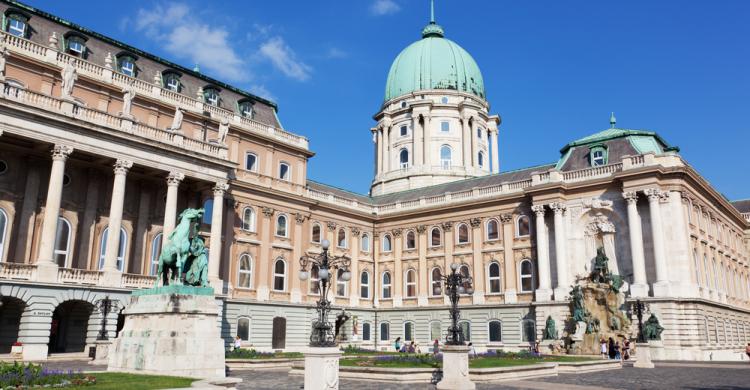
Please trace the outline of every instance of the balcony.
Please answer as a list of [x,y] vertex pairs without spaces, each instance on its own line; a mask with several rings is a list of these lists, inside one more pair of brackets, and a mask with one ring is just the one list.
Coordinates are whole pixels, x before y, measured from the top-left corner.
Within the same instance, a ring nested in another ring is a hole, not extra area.
[[[72,268],[57,268],[56,280],[43,280],[43,282],[47,282],[86,287],[98,286],[99,287],[109,287],[135,289],[150,288],[154,286],[156,282],[156,277],[146,275],[122,273],[117,273],[118,278],[112,279],[108,279],[104,277],[104,272],[96,270],[91,270]],[[0,262],[0,280],[9,280],[34,282],[39,281],[39,276],[37,264],[29,264]]]

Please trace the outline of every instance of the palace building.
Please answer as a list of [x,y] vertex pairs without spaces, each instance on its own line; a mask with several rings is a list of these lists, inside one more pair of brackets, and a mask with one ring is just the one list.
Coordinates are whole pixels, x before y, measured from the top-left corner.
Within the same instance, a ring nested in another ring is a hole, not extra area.
[[[206,211],[200,230],[210,248],[209,277],[221,309],[219,326],[228,343],[237,334],[247,346],[263,350],[305,350],[318,296],[317,269],[301,282],[299,258],[307,252],[320,253],[323,239],[331,241],[331,253],[351,256],[351,281],[333,274],[332,298],[340,343],[387,349],[397,337],[420,344],[424,352],[433,339],[443,339],[448,322],[447,300],[437,279],[455,263],[474,280],[474,293],[461,296],[463,330],[477,348],[522,349],[541,337],[546,318],[551,315],[561,330],[570,315],[568,294],[578,278],[588,274],[598,248],[603,247],[613,271],[626,279],[628,301],[643,300],[665,328],[656,359],[737,359],[750,337],[750,201],[729,202],[680,155],[679,149],[653,131],[619,128],[613,116],[603,129],[580,129],[582,137],[564,146],[556,163],[505,172],[498,168],[500,116],[492,113],[478,64],[433,20],[395,59],[387,77],[385,97],[367,137],[373,137],[376,168],[370,194],[356,194],[307,179],[307,161],[314,156],[306,138],[281,128],[275,103],[21,3],[1,1],[0,60],[0,354],[9,353],[12,343],[22,342],[24,360],[44,359],[51,353],[88,353],[104,321],[94,303],[107,296],[125,305],[132,290],[153,287],[158,255],[182,208],[203,207]],[[116,310],[107,318],[107,330],[113,338],[122,324]]]

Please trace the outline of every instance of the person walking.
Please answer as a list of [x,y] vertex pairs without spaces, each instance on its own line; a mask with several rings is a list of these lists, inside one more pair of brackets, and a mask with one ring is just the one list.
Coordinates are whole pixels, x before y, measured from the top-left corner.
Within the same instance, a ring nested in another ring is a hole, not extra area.
[[621,359],[621,348],[620,343],[618,340],[615,344],[615,359]]
[[437,339],[435,339],[433,345],[433,355],[437,355],[440,352],[439,347],[439,340]]
[[630,356],[630,341],[626,339],[623,344],[623,358],[624,360],[628,360]]
[[233,343],[233,350],[237,350],[241,348],[241,339],[239,335],[237,335]]
[[603,337],[600,341],[600,354],[602,355],[602,359],[607,359],[607,344],[604,338]]
[[611,336],[608,340],[608,355],[610,359],[615,359],[616,354],[615,345],[614,339]]
[[401,338],[399,337],[397,337],[394,343],[394,348],[396,352],[400,352],[401,346]]
[[748,343],[746,347],[746,350],[745,351],[747,356],[750,358],[750,343]]

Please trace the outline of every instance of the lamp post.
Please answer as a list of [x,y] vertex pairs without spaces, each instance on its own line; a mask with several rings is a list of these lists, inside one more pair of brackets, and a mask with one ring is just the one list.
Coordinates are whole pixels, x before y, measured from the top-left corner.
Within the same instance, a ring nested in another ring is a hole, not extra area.
[[644,311],[648,310],[648,305],[643,303],[639,300],[637,300],[631,304],[632,311],[636,314],[638,321],[638,333],[637,342],[642,343],[646,342],[643,332],[643,322],[642,320]]
[[[331,309],[331,302],[326,298],[331,287],[332,271],[342,270],[341,281],[349,281],[351,277],[350,267],[351,259],[347,256],[329,256],[328,251],[330,244],[328,240],[321,241],[322,253],[318,254],[306,254],[300,257],[300,263],[301,269],[299,273],[299,279],[303,281],[307,280],[314,267],[318,267],[318,278],[320,298],[316,304],[317,318],[312,324],[312,329],[310,337],[310,347],[336,347],[335,336],[330,323],[328,320],[328,315]],[[308,273],[308,266],[311,268]]]
[[[451,302],[450,314],[451,318],[451,325],[448,329],[448,333],[446,336],[446,345],[465,345],[465,336],[458,324],[460,317],[460,311],[458,306],[460,294],[473,294],[474,290],[472,285],[473,281],[471,277],[458,272],[459,266],[455,263],[451,265],[451,273],[447,275],[440,275],[440,282],[445,284],[445,293],[449,298]],[[440,294],[441,285],[435,286],[435,295]]]
[[102,325],[99,333],[96,340],[103,341],[108,340],[107,331],[106,332],[107,322],[107,317],[112,310],[116,310],[119,306],[119,302],[111,300],[107,294],[105,297],[94,302],[94,304],[97,309],[103,315],[102,321]]

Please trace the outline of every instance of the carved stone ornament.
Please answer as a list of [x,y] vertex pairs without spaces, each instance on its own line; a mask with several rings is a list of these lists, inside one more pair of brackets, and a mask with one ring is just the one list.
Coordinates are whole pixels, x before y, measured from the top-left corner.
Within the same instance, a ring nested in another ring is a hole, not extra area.
[[361,232],[360,228],[356,227],[351,227],[350,230],[351,234],[356,237],[358,237],[359,236]]
[[590,198],[592,199],[587,199],[582,202],[585,207],[593,209],[605,209],[612,210],[613,202],[609,200],[603,200],[599,198]]
[[501,222],[504,224],[509,223],[511,222],[513,218],[512,214],[508,213],[504,213],[506,214],[501,214],[499,217]]
[[295,213],[295,221],[300,224],[304,222],[308,217],[301,213]]
[[215,196],[223,196],[226,191],[227,191],[229,187],[228,183],[221,181],[223,182],[217,182],[213,188],[214,197]]
[[659,189],[655,188],[648,188],[650,189],[646,189],[643,191],[645,195],[649,198],[649,201],[656,201],[659,199],[661,192]]
[[427,227],[426,225],[419,225],[416,227],[416,231],[420,234],[424,233],[426,231]]
[[469,221],[470,225],[474,228],[476,228],[480,226],[482,221],[481,218],[477,217],[473,218],[472,217]]
[[402,233],[403,229],[401,228],[397,228],[392,230],[392,235],[393,233],[394,237],[400,237]]
[[274,214],[275,210],[273,208],[265,206],[263,206],[261,207],[261,211],[265,217],[270,217]]
[[531,205],[531,210],[539,217],[543,217],[545,212],[545,210],[544,205],[533,205],[532,207]]
[[611,233],[615,233],[615,226],[605,215],[601,213],[597,213],[586,226],[586,233],[589,235],[596,235],[600,233],[604,234]]
[[549,205],[550,209],[552,209],[555,214],[562,214],[566,209],[567,208],[565,204],[558,202],[554,202]]
[[332,221],[328,221],[327,223],[326,221],[326,225],[329,231],[334,231],[336,229],[337,225],[336,223]]
[[185,176],[183,173],[177,172],[170,172],[167,177],[167,185],[170,186],[177,186],[181,183],[180,182],[184,180]]
[[65,161],[74,150],[72,147],[64,145],[56,145],[51,149],[52,155],[52,160],[60,160]]
[[449,232],[451,231],[453,226],[453,222],[449,221],[442,223],[442,227],[444,231]]
[[62,98],[71,98],[73,89],[78,76],[76,69],[71,60],[69,60],[63,67],[61,72],[62,80],[61,86]]
[[114,167],[114,171],[115,175],[123,175],[127,174],[128,170],[133,166],[133,162],[128,160],[118,159],[115,164]]
[[176,131],[180,130],[182,125],[183,119],[183,113],[181,109],[182,108],[177,107],[175,111],[175,116],[174,114],[173,120],[169,129],[171,131]]
[[623,198],[625,199],[628,204],[635,204],[637,201],[637,192],[635,191],[627,191],[622,193]]

